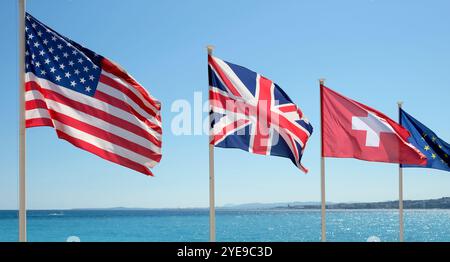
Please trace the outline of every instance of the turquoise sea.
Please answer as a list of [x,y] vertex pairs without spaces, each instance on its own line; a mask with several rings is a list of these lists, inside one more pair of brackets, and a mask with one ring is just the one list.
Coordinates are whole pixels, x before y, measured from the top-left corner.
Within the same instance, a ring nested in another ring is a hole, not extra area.
[[[28,241],[49,241],[64,242],[71,236],[77,236],[82,242],[95,241],[208,241],[208,223],[209,219],[207,210],[54,210],[42,210],[38,211],[28,211]],[[320,210],[272,210],[268,211],[234,210],[219,210],[217,214],[217,241],[320,241]],[[327,212],[327,236],[329,241],[360,241],[365,242],[369,237],[376,236],[382,241],[398,241],[398,210],[337,210]],[[405,241],[450,241],[450,210],[405,210]],[[0,211],[0,241],[17,241],[18,229],[17,211]]]

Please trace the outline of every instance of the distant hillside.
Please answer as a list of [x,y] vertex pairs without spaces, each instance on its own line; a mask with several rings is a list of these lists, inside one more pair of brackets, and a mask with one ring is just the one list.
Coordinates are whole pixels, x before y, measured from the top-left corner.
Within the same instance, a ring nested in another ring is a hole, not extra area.
[[283,207],[286,208],[293,206],[299,207],[300,206],[309,206],[320,205],[320,202],[283,202],[279,203],[255,203],[235,204],[228,204],[218,208],[223,209],[234,209],[232,210],[239,209],[270,209]]
[[[221,207],[217,207],[218,210],[281,210],[285,209],[298,210],[312,210],[321,208],[320,202],[281,202],[279,203],[258,203],[236,204],[229,204]],[[383,202],[353,203],[339,203],[327,202],[326,207],[329,209],[398,209],[398,201],[385,201]],[[404,209],[450,209],[450,196],[437,199],[421,200],[404,200]],[[209,210],[205,207],[195,208],[140,208],[118,207],[112,208],[77,208],[72,210],[97,210],[128,211],[151,210],[160,210],[197,211],[201,210],[205,211]]]
[[[384,202],[355,203],[335,203],[326,205],[327,209],[398,209],[398,201],[386,201]],[[450,209],[450,197],[444,197],[439,199],[419,200],[403,200],[404,209]],[[276,208],[301,209],[319,209],[322,207],[318,204],[319,205],[299,205],[279,206]]]

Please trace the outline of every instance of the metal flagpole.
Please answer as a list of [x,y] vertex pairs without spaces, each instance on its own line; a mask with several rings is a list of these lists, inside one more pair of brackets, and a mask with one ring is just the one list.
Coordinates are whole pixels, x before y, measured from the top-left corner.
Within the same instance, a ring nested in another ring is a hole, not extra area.
[[[399,163],[399,211],[399,241],[402,242],[404,241],[404,228],[403,199],[403,169]],[[397,101],[398,106],[399,116],[399,122],[401,125],[401,115],[400,110],[402,107],[403,102],[399,101],[398,103]]]
[[19,46],[19,94],[19,163],[19,242],[27,242],[26,233],[26,191],[25,156],[25,98],[24,89],[25,67],[25,19],[25,0],[19,0],[18,3],[19,16],[18,14],[19,24],[19,40],[18,38]]
[[321,140],[320,138],[321,144],[321,179],[320,177],[321,183],[321,240],[322,242],[326,242],[326,210],[325,189],[325,160],[323,154],[323,132],[322,127],[323,129],[322,116],[323,109],[322,106],[322,87],[324,84],[325,79],[321,79],[319,80],[320,86],[320,96],[321,118]]
[[[210,242],[215,242],[216,240],[215,223],[215,196],[214,173],[214,146],[209,143],[212,139],[211,130],[209,126],[209,141],[208,140],[209,147],[209,194],[210,216]],[[207,48],[208,56],[212,55],[214,47],[212,45],[208,45]],[[209,113],[209,124],[210,126],[211,120],[211,116]],[[211,104],[209,108],[211,109]],[[209,91],[209,86],[208,89]]]

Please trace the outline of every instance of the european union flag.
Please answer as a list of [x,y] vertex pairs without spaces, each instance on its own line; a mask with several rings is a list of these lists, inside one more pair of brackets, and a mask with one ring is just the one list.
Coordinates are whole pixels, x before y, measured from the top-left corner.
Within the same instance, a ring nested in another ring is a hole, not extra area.
[[404,111],[405,110],[400,109],[400,124],[404,127],[409,131],[411,135],[408,139],[409,142],[422,152],[428,158],[427,165],[423,166],[411,165],[402,165],[402,167],[417,167],[438,169],[446,171],[450,171],[449,162],[450,149],[450,145],[441,139],[432,131],[420,122]]

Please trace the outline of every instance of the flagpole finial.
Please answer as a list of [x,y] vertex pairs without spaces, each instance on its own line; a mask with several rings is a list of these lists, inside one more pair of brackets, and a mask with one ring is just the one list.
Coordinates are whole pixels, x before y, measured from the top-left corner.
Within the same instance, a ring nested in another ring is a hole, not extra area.
[[398,101],[397,103],[399,108],[401,108],[403,104],[403,101]]
[[212,55],[213,49],[214,51],[214,46],[212,45],[207,45],[207,47],[208,55]]
[[324,85],[324,83],[326,79],[324,78],[320,78],[319,81],[320,85]]

